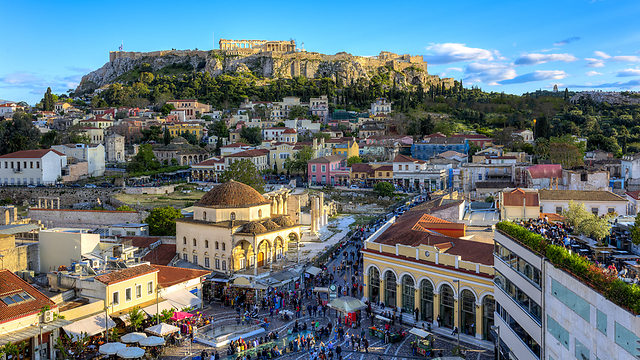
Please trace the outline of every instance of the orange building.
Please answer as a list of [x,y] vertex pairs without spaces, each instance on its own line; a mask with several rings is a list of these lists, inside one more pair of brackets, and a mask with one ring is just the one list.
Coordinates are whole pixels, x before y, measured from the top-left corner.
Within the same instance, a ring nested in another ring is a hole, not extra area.
[[417,231],[422,231],[427,232],[432,231],[448,236],[457,238],[464,237],[466,233],[466,225],[463,223],[455,223],[444,220],[427,214],[423,214],[421,218],[416,222],[412,230]]

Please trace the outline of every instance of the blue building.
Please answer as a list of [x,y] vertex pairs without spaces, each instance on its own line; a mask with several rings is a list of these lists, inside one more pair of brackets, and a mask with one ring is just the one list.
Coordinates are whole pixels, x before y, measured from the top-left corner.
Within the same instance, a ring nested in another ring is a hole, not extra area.
[[411,148],[411,157],[425,161],[439,154],[449,151],[454,151],[468,155],[469,153],[469,143],[467,139],[463,138],[436,137],[427,139],[425,142],[414,143]]

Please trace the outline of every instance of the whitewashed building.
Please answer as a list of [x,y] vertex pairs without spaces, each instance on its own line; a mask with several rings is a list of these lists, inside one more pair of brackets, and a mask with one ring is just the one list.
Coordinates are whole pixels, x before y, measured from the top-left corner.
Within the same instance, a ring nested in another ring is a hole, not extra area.
[[2,184],[9,185],[48,184],[54,184],[62,175],[62,169],[67,166],[67,156],[57,150],[49,149],[43,149],[41,150],[24,150],[0,156],[0,180]]
[[105,147],[101,144],[65,144],[63,145],[56,145],[51,148],[62,153],[69,157],[77,158],[80,161],[88,161],[88,174],[95,177],[103,176],[105,171]]

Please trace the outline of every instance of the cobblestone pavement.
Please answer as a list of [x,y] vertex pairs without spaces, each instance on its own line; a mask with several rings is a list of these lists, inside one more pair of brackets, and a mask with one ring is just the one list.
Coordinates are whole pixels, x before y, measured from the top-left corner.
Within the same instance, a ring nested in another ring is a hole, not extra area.
[[[384,360],[407,360],[411,358],[425,358],[420,356],[412,357],[411,343],[416,337],[408,334],[401,342],[393,344],[385,344],[378,338],[369,335],[367,327],[370,323],[365,314],[362,324],[365,328],[368,341],[370,345],[368,353],[355,351],[343,340],[338,342],[343,349],[343,359],[348,360],[376,360],[380,357]],[[186,341],[183,345],[172,347],[167,345],[161,358],[168,360],[180,360],[189,358],[189,350],[195,356],[199,356],[204,349],[210,354],[216,350],[196,342],[190,344]],[[221,307],[218,303],[206,307],[200,311],[214,317],[216,325],[235,325],[236,313],[234,309]],[[436,335],[433,355],[448,357],[452,356],[452,349],[456,346],[456,342]],[[275,315],[270,321],[269,331],[277,331],[281,338],[287,335],[287,331],[293,328],[295,320],[285,321]],[[492,352],[468,344],[460,343],[468,351],[466,358],[476,360],[491,360],[495,357]],[[335,311],[329,311],[326,317],[317,317],[312,319],[307,316],[298,319],[299,323],[308,322],[318,320],[322,326],[326,326],[330,320],[336,323]],[[285,353],[280,359],[306,360],[310,359],[310,354],[302,352]],[[328,271],[332,271],[333,265],[337,266],[342,258],[340,253],[335,259],[328,262],[326,266]],[[356,245],[362,246],[362,241],[353,241],[341,251],[356,251]],[[336,271],[335,284],[344,286],[345,281],[342,273]],[[217,349],[221,356],[221,360],[232,360],[233,356],[227,359],[226,353],[227,347]],[[360,335],[361,328],[345,330],[350,333]],[[354,269],[347,269],[346,277],[349,282]],[[260,317],[270,316],[267,309],[260,312]],[[360,283],[362,278],[360,273],[355,282]],[[320,341],[327,343],[328,339],[325,335]],[[305,308],[310,299],[305,299],[303,308]],[[406,331],[410,330],[410,326],[401,326]],[[367,236],[373,232],[366,232]],[[401,327],[396,323],[396,328]]]

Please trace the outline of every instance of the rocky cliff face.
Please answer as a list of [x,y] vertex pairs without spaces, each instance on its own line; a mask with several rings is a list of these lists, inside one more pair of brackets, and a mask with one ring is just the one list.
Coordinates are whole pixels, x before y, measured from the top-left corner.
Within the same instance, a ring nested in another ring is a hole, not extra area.
[[314,53],[262,53],[245,55],[206,51],[166,51],[149,53],[120,53],[101,68],[84,76],[76,91],[90,91],[120,81],[123,76],[145,64],[149,64],[153,73],[170,65],[191,65],[196,71],[207,72],[214,76],[224,73],[237,73],[250,72],[259,77],[270,78],[291,78],[299,76],[310,78],[330,77],[335,81],[341,80],[344,85],[362,78],[368,81],[375,75],[388,74],[391,85],[394,81],[400,87],[422,84],[425,90],[431,85],[440,84],[446,87],[453,86],[453,78],[441,79],[437,76],[428,74],[426,70],[426,62],[411,62],[403,60],[394,60],[354,56],[344,53],[329,55]]

